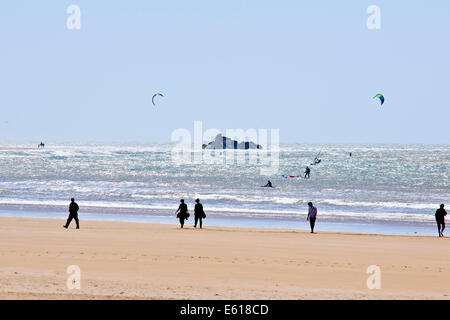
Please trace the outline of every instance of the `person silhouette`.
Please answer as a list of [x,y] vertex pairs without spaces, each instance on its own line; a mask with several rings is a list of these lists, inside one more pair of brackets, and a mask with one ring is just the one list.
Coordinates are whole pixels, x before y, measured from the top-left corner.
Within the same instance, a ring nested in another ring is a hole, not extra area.
[[272,188],[273,187],[271,182],[269,179],[266,185],[263,186],[266,187],[271,187]]
[[201,204],[199,199],[196,199],[195,201],[196,203],[194,209],[194,217],[195,221],[194,225],[195,229],[197,227],[197,223],[199,222],[200,230],[202,227],[202,219],[206,218],[206,216],[204,212],[202,204]]
[[310,169],[307,165],[305,172],[305,174],[304,178],[307,179],[305,178],[310,178]]
[[313,206],[312,202],[308,202],[309,210],[308,208],[307,222],[309,219],[311,229],[311,233],[314,233],[314,229],[317,213],[317,208]]
[[447,214],[446,210],[444,209],[445,205],[443,204],[441,204],[439,209],[436,210],[435,217],[437,224],[439,237],[443,237],[443,232],[445,228],[445,217]]
[[78,213],[79,207],[74,198],[72,196],[71,201],[71,202],[69,206],[69,215],[65,225],[63,227],[67,229],[69,226],[73,218],[75,220],[76,224],[76,229],[80,229],[79,224]]
[[179,219],[181,227],[182,229],[184,225],[184,220],[187,220],[189,216],[188,209],[187,205],[184,203],[184,199],[180,199],[180,204],[178,209],[176,210],[177,218],[179,218]]

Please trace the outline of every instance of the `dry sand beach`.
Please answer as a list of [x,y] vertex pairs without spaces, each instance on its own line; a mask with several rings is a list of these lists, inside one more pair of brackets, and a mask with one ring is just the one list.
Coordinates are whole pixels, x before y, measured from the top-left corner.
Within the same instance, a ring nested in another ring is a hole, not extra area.
[[[80,230],[62,228],[63,219],[6,218],[2,217],[0,223],[0,299],[406,299],[450,299],[450,238],[351,234],[320,232],[311,234],[307,231],[233,228],[208,226],[201,231],[190,226],[181,230],[178,225],[141,223],[82,221]],[[366,285],[368,265],[378,265],[381,269],[381,290],[369,290]],[[78,265],[81,269],[81,289],[68,290],[66,284],[68,276],[66,270],[69,265]]]

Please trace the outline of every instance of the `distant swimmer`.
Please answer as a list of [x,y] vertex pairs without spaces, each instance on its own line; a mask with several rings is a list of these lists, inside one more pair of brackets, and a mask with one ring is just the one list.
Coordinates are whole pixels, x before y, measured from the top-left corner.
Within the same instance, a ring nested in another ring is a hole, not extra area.
[[445,204],[441,204],[439,209],[436,210],[435,217],[437,224],[439,237],[443,237],[443,232],[445,228],[445,217],[447,214],[446,210],[444,208]]
[[262,187],[269,187],[273,188],[272,184],[270,180],[268,180],[267,184]]
[[304,177],[305,179],[310,178],[310,169],[307,165],[305,172],[305,176]]

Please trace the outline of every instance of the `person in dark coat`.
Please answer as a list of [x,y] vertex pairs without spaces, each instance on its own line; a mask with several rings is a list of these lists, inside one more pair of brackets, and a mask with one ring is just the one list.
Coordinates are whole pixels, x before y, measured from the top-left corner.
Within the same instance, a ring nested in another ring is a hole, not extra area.
[[308,209],[307,222],[309,219],[311,229],[311,233],[314,233],[314,228],[317,215],[317,208],[313,206],[312,202],[308,202]]
[[443,232],[445,228],[445,217],[447,214],[446,210],[444,208],[445,204],[441,204],[439,209],[436,210],[435,217],[437,224],[439,237],[443,237]]
[[184,225],[184,220],[187,220],[189,216],[188,209],[187,205],[184,203],[184,199],[180,199],[180,204],[178,209],[176,210],[177,218],[179,218],[179,219],[181,227],[182,229]]
[[69,215],[66,223],[63,227],[67,229],[69,226],[73,218],[75,220],[76,224],[76,228],[79,229],[79,224],[78,213],[79,207],[74,198],[71,198],[71,202],[69,206]]
[[200,228],[202,228],[202,219],[205,218],[206,218],[206,214],[204,212],[202,204],[201,204],[199,199],[197,199],[195,200],[196,204],[194,208],[194,216],[195,220],[194,227],[196,228],[198,221],[199,223]]

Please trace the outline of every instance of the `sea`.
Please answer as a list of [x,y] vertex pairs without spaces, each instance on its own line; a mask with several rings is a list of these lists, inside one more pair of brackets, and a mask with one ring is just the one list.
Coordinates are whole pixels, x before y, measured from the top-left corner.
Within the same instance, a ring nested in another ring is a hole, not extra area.
[[[82,227],[83,220],[150,222],[178,224],[174,213],[183,197],[192,215],[195,198],[200,198],[207,216],[203,225],[240,227],[277,228],[291,230],[309,230],[309,225],[306,219],[308,208],[307,204],[310,200],[318,209],[316,232],[325,231],[414,235],[437,235],[434,214],[440,203],[450,203],[450,145],[319,144],[281,144],[277,151],[261,150],[200,150],[182,153],[171,143],[78,143],[47,142],[45,148],[38,148],[35,142],[2,142],[0,146],[0,216],[58,218],[62,225],[67,217],[70,198],[74,196],[80,207],[79,215]],[[311,168],[310,179],[303,178],[306,165]],[[310,165],[318,154],[321,161],[318,165]],[[274,188],[260,187],[271,181]],[[193,221],[192,217],[186,222],[189,226]]]

